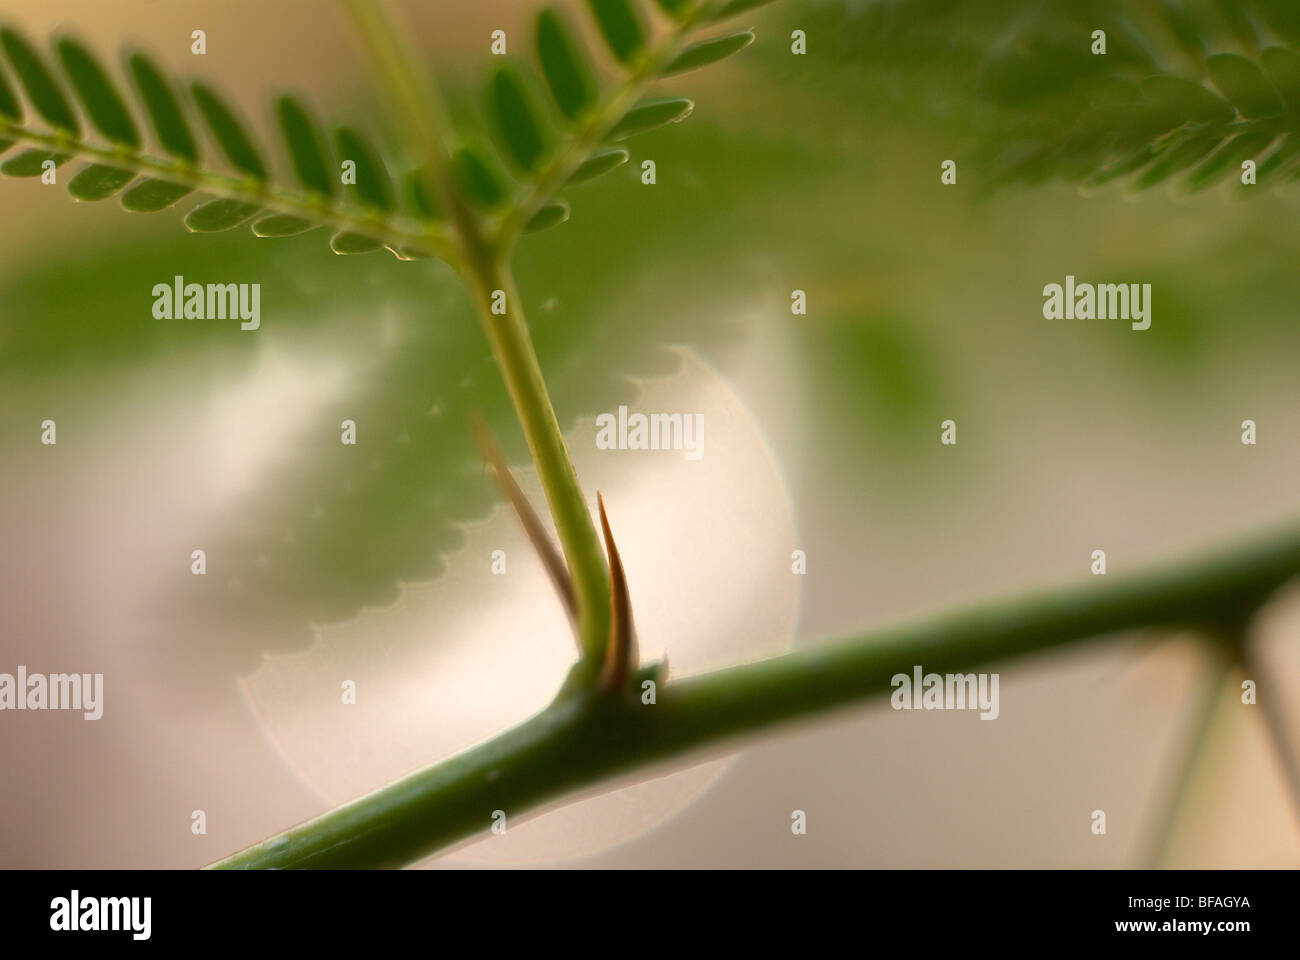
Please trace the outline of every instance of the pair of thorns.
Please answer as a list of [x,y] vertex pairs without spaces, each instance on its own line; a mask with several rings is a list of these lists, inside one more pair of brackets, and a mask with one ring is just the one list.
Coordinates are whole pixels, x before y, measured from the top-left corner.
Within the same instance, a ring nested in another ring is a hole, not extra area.
[[[477,417],[471,425],[481,454],[494,475],[503,495],[513,507],[573,623],[578,619],[576,595],[567,567],[538,516],[520,488],[485,422]],[[626,685],[629,673],[637,659],[635,635],[625,571],[612,534],[603,498],[598,491],[597,497],[603,536],[610,570],[611,600],[610,630],[599,683],[601,689],[609,693],[621,692]]]

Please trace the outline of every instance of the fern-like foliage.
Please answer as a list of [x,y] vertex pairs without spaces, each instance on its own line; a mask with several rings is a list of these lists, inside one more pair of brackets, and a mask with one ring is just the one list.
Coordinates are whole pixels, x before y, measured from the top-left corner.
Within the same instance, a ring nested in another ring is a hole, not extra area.
[[[337,254],[362,254],[386,248],[402,260],[452,256],[450,232],[433,197],[423,187],[418,164],[406,168],[379,153],[360,130],[341,124],[328,138],[309,108],[294,96],[280,96],[275,105],[283,155],[294,182],[277,184],[245,123],[211,86],[197,81],[184,90],[142,52],[130,55],[126,68],[141,110],[132,109],[124,92],[87,47],[71,37],[57,38],[50,61],[17,30],[2,28],[0,45],[17,84],[0,72],[0,175],[33,178],[76,159],[87,161],[67,182],[67,191],[78,201],[101,201],[116,196],[124,209],[135,212],[162,211],[197,193],[204,199],[183,218],[187,229],[215,233],[248,224],[258,237],[287,237],[325,226]],[[502,238],[557,225],[569,217],[569,204],[558,196],[566,186],[604,175],[629,160],[622,140],[687,117],[694,105],[684,97],[640,99],[640,90],[657,78],[711,65],[750,44],[753,32],[731,33],[686,46],[685,35],[762,5],[768,0],[732,0],[722,3],[656,0],[663,23],[659,25],[631,0],[588,0],[589,11],[622,76],[608,85],[600,82],[591,55],[561,12],[545,7],[537,18],[533,42],[544,85],[524,63],[508,61],[491,70],[486,95],[491,137],[461,130],[450,163],[458,199],[481,214]],[[195,122],[200,119],[227,169],[212,169],[204,161]],[[145,152],[143,129],[149,129],[162,155]],[[343,183],[340,163],[355,164],[355,182]]]
[[[996,184],[1064,178],[1093,188],[1121,180],[1137,191],[1167,182],[1190,193],[1239,174],[1244,160],[1256,162],[1258,183],[1282,183],[1300,178],[1300,5],[1288,0],[1244,0],[1234,3],[1211,0],[1162,0],[1145,4],[1103,3],[1083,9],[1054,7],[1051,21],[1036,17],[1025,20],[982,65],[977,87],[984,96],[1019,119],[1008,129],[1000,130],[977,158]],[[1091,52],[1091,31],[1106,30],[1107,51],[1101,56]]]
[[[385,165],[363,136],[345,125],[335,131],[340,154],[357,165],[357,187],[344,196],[324,134],[306,106],[294,97],[282,96],[276,105],[286,152],[297,181],[293,186],[273,183],[262,152],[236,112],[209,85],[194,82],[184,94],[145,53],[132,53],[126,65],[143,118],[131,109],[121,88],[85,46],[69,36],[56,40],[52,62],[13,28],[0,29],[0,45],[17,81],[17,91],[0,72],[0,151],[9,154],[0,164],[0,174],[31,178],[76,159],[88,161],[67,182],[68,193],[79,201],[101,201],[116,196],[124,210],[156,213],[198,193],[203,200],[185,215],[185,227],[196,232],[219,232],[250,223],[255,235],[267,237],[289,236],[320,226],[332,227],[331,247],[344,254],[388,247],[436,256],[444,246],[439,226],[396,204]],[[227,167],[220,172],[204,163],[194,117],[200,118]],[[144,152],[142,129],[150,130],[163,156]]]

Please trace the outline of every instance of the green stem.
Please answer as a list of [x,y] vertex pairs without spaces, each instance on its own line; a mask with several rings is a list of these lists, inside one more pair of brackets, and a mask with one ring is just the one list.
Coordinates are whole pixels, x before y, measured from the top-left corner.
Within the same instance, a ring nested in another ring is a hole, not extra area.
[[891,677],[920,665],[927,672],[957,672],[1089,638],[1142,627],[1186,625],[1211,632],[1240,623],[1283,583],[1300,573],[1300,529],[1286,536],[1262,541],[1188,566],[1125,580],[1094,580],[1085,587],[1060,589],[923,623],[891,629],[671,683],[659,691],[655,705],[585,693],[560,698],[540,714],[480,746],[415,774],[213,865],[220,868],[393,867],[413,862],[468,837],[486,836],[496,809],[513,819],[576,790],[683,753],[780,722],[891,692]]
[[[591,680],[603,654],[609,622],[609,580],[600,541],[571,462],[541,372],[504,246],[485,236],[482,222],[460,199],[452,179],[445,140],[446,112],[436,83],[420,61],[419,55],[387,6],[377,0],[343,0],[388,90],[397,121],[410,127],[415,150],[426,160],[427,175],[443,209],[449,211],[460,253],[454,261],[469,289],[511,398],[544,489],[574,585],[580,646],[585,653],[584,674]],[[492,312],[497,290],[506,294],[506,309],[500,314]]]
[[[412,145],[425,162],[422,166],[441,207],[448,211],[460,252],[455,262],[473,299],[542,482],[576,594],[578,639],[586,655],[585,674],[594,674],[591,665],[601,660],[610,620],[610,585],[599,540],[551,403],[524,316],[524,308],[503,247],[485,235],[480,219],[461,201],[447,160],[446,111],[437,85],[387,5],[376,0],[342,0],[389,92],[396,122],[410,126]],[[506,311],[493,311],[497,290],[506,295]]]
[[[573,583],[580,643],[590,680],[603,655],[608,638],[610,607],[610,585],[604,554],[554,412],[530,336],[521,300],[510,267],[490,259],[469,264],[466,274],[498,367],[505,381],[542,484]],[[505,293],[505,312],[493,313],[493,292]]]
[[421,176],[442,210],[446,211],[464,247],[481,246],[478,221],[459,199],[450,170],[445,132],[448,128],[446,109],[434,78],[425,66],[411,38],[411,31],[402,27],[385,0],[341,0],[390,96],[383,98],[390,106],[393,121],[398,131],[407,135],[418,158],[417,176]]

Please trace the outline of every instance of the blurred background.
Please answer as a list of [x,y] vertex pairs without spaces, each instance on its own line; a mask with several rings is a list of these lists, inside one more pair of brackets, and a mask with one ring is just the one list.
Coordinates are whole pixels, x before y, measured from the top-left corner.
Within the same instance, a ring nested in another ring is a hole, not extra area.
[[[664,84],[697,100],[689,120],[630,142],[631,164],[570,194],[572,222],[524,241],[516,267],[543,365],[585,489],[604,491],[628,570],[643,652],[689,674],[1001,595],[1088,578],[1092,550],[1106,549],[1111,577],[1145,569],[1293,521],[1299,446],[1294,183],[1090,186],[1023,160],[1073,130],[1102,74],[1134,65],[1135,36],[1168,56],[1149,24],[1168,4],[783,1],[752,14],[758,42],[723,65]],[[33,181],[1,181],[0,253],[0,672],[103,672],[104,719],[28,711],[0,715],[0,867],[198,867],[524,719],[553,693],[573,656],[563,613],[472,450],[463,417],[483,410],[537,504],[541,496],[477,322],[450,269],[434,263],[332,255],[321,231],[286,240],[186,233],[183,210],[134,216]],[[1145,633],[1104,638],[1002,666],[998,722],[959,712],[896,712],[877,701],[680,763],[429,863],[713,867],[1295,867],[1300,858],[1298,821],[1258,707],[1239,703],[1239,676],[1217,677],[1195,637]],[[0,17],[38,41],[67,28],[109,61],[138,45],[181,78],[204,77],[226,92],[270,147],[272,93],[299,91],[331,122],[355,122],[383,141],[366,61],[335,6],[319,2],[0,1]],[[493,29],[524,55],[536,2],[402,4],[461,121],[474,123]],[[705,414],[704,457],[595,450],[594,416],[618,408]],[[1152,328],[1138,334],[1121,321],[1044,321],[1041,288],[1065,278],[1153,284]],[[151,288],[179,274],[189,281],[262,284],[262,329],[248,334],[229,321],[153,320]],[[1300,615],[1283,597],[1258,624],[1293,731],[1300,737]],[[1221,11],[1202,20],[1208,51],[1250,49],[1257,39]],[[1093,28],[1111,26],[1114,61],[1079,60]],[[358,422],[358,445],[338,443],[343,418]],[[939,444],[941,420],[958,422],[958,445]],[[190,575],[191,550],[207,551],[208,575]],[[791,836],[793,809],[807,811],[808,835]],[[44,419],[57,420],[57,446],[39,443]],[[808,315],[791,315],[792,290],[807,291]],[[1258,423],[1258,445],[1239,442],[1245,418]],[[940,185],[942,161],[957,161],[957,184]],[[790,574],[793,549],[807,552],[807,575]],[[207,54],[191,55],[192,30],[206,30]],[[1187,761],[1208,705],[1211,732]],[[639,182],[643,159],[657,162],[657,184]],[[357,704],[340,703],[342,681],[357,683]],[[1108,814],[1104,838],[1089,830],[1096,809]],[[793,30],[806,32],[807,54],[791,54]],[[495,549],[506,550],[507,574],[490,572]]]

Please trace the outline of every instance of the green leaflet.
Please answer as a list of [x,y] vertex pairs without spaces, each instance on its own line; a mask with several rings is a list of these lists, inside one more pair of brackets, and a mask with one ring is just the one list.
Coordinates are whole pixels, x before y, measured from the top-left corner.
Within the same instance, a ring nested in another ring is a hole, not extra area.
[[92,164],[79,171],[68,184],[67,188],[70,195],[75,199],[83,201],[96,201],[106,199],[116,194],[136,176],[133,172],[99,164]]
[[383,246],[381,242],[365,235],[345,231],[334,234],[330,242],[330,248],[338,255],[351,255],[369,253],[379,250]]
[[1161,153],[1134,181],[1133,188],[1138,191],[1145,190],[1198,163],[1212,151],[1219,142],[1218,138],[1211,136],[1204,136],[1187,140]]
[[629,65],[635,61],[645,46],[645,30],[637,13],[629,0],[587,0],[598,27],[610,50],[621,63]]
[[319,226],[311,221],[285,214],[273,214],[253,222],[252,231],[256,236],[264,238],[282,238],[298,235]]
[[1286,136],[1281,142],[1257,168],[1257,177],[1260,182],[1264,182],[1275,174],[1285,177],[1287,170],[1292,167],[1293,161],[1300,157],[1300,135],[1292,133]]
[[1164,21],[1177,43],[1192,62],[1198,64],[1203,61],[1207,51],[1207,39],[1198,26],[1196,20],[1189,12],[1181,0],[1161,0],[1161,11]]
[[0,164],[0,172],[7,176],[16,177],[37,177],[43,173],[45,161],[52,160],[56,168],[67,162],[71,157],[65,154],[61,154],[43,149],[27,149]]
[[57,42],[57,51],[63,66],[92,123],[110,141],[134,148],[138,146],[140,141],[136,126],[115,86],[91,54],[73,39],[65,37]]
[[711,65],[745,48],[754,42],[756,36],[751,29],[742,32],[698,43],[689,47],[666,68],[665,75],[670,76]]
[[335,177],[326,158],[324,147],[316,125],[300,102],[289,96],[283,96],[278,100],[277,109],[282,131],[289,149],[295,173],[303,186],[326,197],[334,195]]
[[1143,95],[1155,110],[1157,115],[1172,127],[1188,121],[1207,123],[1229,123],[1236,115],[1230,104],[1202,85],[1175,76],[1159,75],[1150,77],[1143,81],[1141,87]]
[[550,203],[541,208],[525,227],[525,232],[537,232],[561,224],[569,219],[570,211],[569,205],[561,199]]
[[240,123],[215,93],[203,84],[195,83],[192,87],[193,96],[210,129],[223,152],[232,165],[242,172],[259,181],[266,179],[266,171],[261,160]]
[[537,50],[543,73],[556,105],[565,116],[572,120],[578,119],[595,103],[597,94],[590,66],[585,60],[562,16],[553,9],[545,8],[539,15],[537,29]]
[[593,154],[576,170],[570,179],[569,183],[578,183],[594,179],[626,163],[630,156],[629,152],[625,147],[615,146],[602,149]]
[[203,233],[225,231],[240,225],[257,213],[260,206],[226,198],[219,198],[204,203],[192,210],[184,219],[185,226],[191,231]]
[[440,213],[435,198],[431,196],[425,185],[425,177],[420,171],[414,170],[408,173],[404,179],[404,192],[407,205],[418,217],[427,220],[440,219]]
[[1085,180],[1085,185],[1090,188],[1096,188],[1127,175],[1145,166],[1161,154],[1161,150],[1149,146],[1143,148],[1131,156],[1119,162],[1108,165],[1097,171]]
[[[1244,49],[1256,49],[1260,42],[1260,34],[1251,14],[1246,9],[1242,0],[1219,0],[1214,6],[1238,44],[1242,45]],[[1295,6],[1287,2],[1286,6]]]
[[20,104],[2,72],[0,72],[0,118],[6,118],[13,121],[19,121],[22,117],[22,112]]
[[507,189],[503,179],[484,151],[470,146],[463,146],[452,155],[452,168],[460,190],[473,205],[485,210],[492,210],[501,206],[507,198]]
[[692,112],[695,104],[690,99],[681,97],[669,97],[642,101],[625,115],[610,133],[611,139],[623,139],[652,130],[664,125],[682,120]]
[[23,38],[10,28],[2,28],[0,32],[0,41],[21,83],[37,112],[53,127],[77,135],[80,131],[80,126],[67,101],[37,54]]
[[335,132],[340,162],[351,161],[355,163],[356,180],[354,188],[365,203],[382,211],[387,212],[394,210],[393,188],[388,172],[383,162],[360,135],[348,127],[341,127]]
[[133,212],[155,212],[168,208],[186,196],[193,192],[193,188],[187,186],[154,179],[145,179],[131,187],[120,199],[121,206],[126,210]]
[[1274,46],[1264,49],[1261,53],[1261,62],[1264,70],[1272,84],[1282,95],[1293,112],[1300,113],[1300,54],[1287,48]]
[[1216,86],[1233,105],[1247,118],[1259,118],[1280,114],[1284,108],[1280,97],[1256,63],[1239,54],[1217,54],[1208,58],[1206,62],[1210,75]]
[[543,126],[543,121],[519,71],[513,65],[505,64],[494,70],[489,82],[488,98],[499,139],[507,154],[520,170],[530,173],[538,169],[549,153],[549,137]]
[[182,114],[170,86],[152,62],[142,54],[137,53],[128,58],[129,69],[160,145],[171,155],[195,163],[199,156],[196,143],[187,123]]

